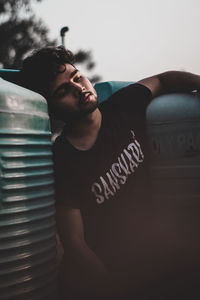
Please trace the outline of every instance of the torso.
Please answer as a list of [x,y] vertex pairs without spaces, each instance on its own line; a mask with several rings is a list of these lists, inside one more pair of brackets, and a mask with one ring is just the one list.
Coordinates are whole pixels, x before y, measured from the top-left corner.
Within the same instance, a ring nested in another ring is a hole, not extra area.
[[[120,110],[107,108],[110,104],[105,103],[101,109],[103,117],[99,135],[93,147],[87,151],[77,151],[73,146],[62,141],[58,142],[60,151],[60,165],[63,169],[62,180],[64,175],[68,178],[69,190],[69,199],[73,193],[74,198],[70,205],[80,208],[83,216],[87,243],[95,251],[121,283],[123,283],[133,290],[153,288],[157,289],[159,284],[163,286],[171,284],[169,279],[176,274],[183,276],[182,268],[189,269],[193,267],[194,262],[200,265],[199,251],[200,247],[199,239],[195,237],[189,243],[185,243],[183,232],[183,227],[177,225],[176,221],[168,211],[155,204],[151,198],[148,173],[148,155],[145,143],[145,114],[138,112],[132,116]],[[187,272],[184,272],[183,281],[187,279]],[[191,243],[195,244],[195,250],[190,248]],[[183,256],[188,258],[184,261]]]

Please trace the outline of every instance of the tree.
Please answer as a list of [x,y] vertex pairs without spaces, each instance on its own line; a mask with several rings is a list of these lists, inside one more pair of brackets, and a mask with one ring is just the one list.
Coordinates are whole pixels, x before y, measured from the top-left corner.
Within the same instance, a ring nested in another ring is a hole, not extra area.
[[[0,57],[0,62],[3,68],[9,68],[18,69],[21,67],[21,63],[23,59],[29,51],[35,48],[38,48],[49,45],[55,45],[56,41],[49,40],[48,35],[48,31],[47,27],[43,24],[42,20],[36,18],[32,10],[31,5],[31,0],[1,0],[0,7],[0,38],[1,42]],[[33,0],[39,2],[42,0]]]
[[[86,51],[81,49],[76,53],[75,54],[75,59],[76,63],[81,64],[83,64],[85,66],[86,70],[91,71],[95,66],[95,62],[93,60],[92,56],[91,51]],[[93,83],[97,82],[101,80],[101,77],[98,75],[94,75],[90,76],[89,80]]]

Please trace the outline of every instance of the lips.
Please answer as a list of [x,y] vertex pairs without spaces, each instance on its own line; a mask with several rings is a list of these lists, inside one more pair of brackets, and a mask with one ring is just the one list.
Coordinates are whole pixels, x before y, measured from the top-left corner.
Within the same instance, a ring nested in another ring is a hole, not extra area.
[[92,94],[92,92],[85,92],[81,94],[81,103],[86,103],[90,102],[90,97]]

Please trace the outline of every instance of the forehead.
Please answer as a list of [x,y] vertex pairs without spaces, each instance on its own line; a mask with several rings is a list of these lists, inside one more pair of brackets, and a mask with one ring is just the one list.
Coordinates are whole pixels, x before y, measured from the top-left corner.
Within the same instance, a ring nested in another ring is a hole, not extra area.
[[67,63],[64,65],[60,66],[59,71],[60,71],[50,85],[50,89],[49,90],[51,96],[54,92],[61,84],[69,82],[69,81],[73,76],[77,70],[73,65]]

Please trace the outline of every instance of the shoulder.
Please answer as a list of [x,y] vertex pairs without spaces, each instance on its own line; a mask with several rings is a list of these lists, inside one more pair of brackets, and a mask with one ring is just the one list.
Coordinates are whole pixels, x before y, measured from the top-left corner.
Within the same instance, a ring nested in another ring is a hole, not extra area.
[[133,108],[137,110],[137,106],[140,110],[140,108],[145,108],[149,104],[152,99],[152,94],[150,89],[144,85],[139,83],[134,83],[122,88],[113,94],[105,101],[101,103],[100,104],[100,109],[103,111],[110,108],[115,109],[113,108],[119,109],[128,110]]
[[62,169],[65,164],[69,164],[70,160],[71,153],[71,149],[69,144],[62,134],[59,136],[58,136],[53,144],[52,148],[53,156],[54,167],[57,171],[60,167]]
[[114,93],[105,101],[101,102],[100,106],[101,105],[105,105],[105,103],[109,101],[109,102],[115,100],[119,98],[119,99],[123,96],[131,97],[132,96],[145,96],[151,98],[152,98],[152,93],[150,89],[146,86],[140,83],[134,83],[120,89]]
[[139,83],[135,83],[128,85],[128,86],[121,89],[114,94],[116,95],[114,96],[119,97],[123,95],[130,96],[146,96],[152,98],[152,94],[150,89],[144,85]]
[[62,135],[61,135],[57,137],[52,146],[53,155],[54,157],[57,156],[58,152],[64,151],[63,150],[63,144],[64,144],[63,140]]
[[62,132],[61,135],[60,135],[56,138],[54,143],[53,144],[53,153],[56,154],[58,152],[62,152],[71,151],[72,149],[71,145],[64,136],[64,135]]

